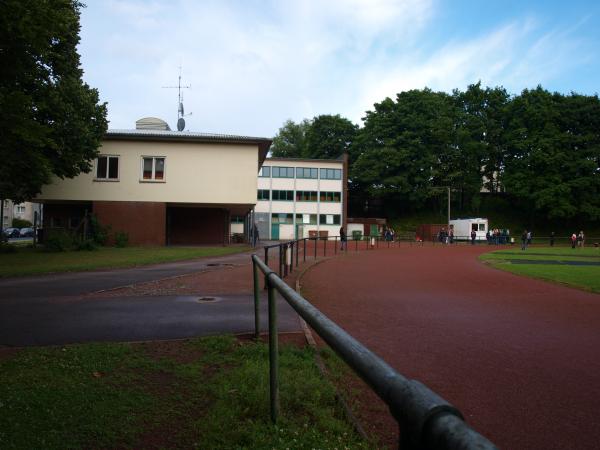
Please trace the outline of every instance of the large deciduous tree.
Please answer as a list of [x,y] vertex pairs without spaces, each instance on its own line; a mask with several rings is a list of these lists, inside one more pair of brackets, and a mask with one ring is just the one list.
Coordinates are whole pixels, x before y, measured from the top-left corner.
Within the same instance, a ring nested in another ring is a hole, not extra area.
[[10,198],[18,202],[32,198],[55,176],[71,178],[82,172],[88,172],[107,127],[105,104],[99,104],[98,92],[82,81],[82,71],[77,50],[80,27],[79,22],[81,3],[74,0],[1,0],[0,8],[0,198]]
[[359,127],[340,115],[319,115],[312,120],[311,124],[306,133],[306,157],[318,159],[334,159],[340,157],[343,153],[348,152],[355,138],[358,128]]
[[305,119],[299,123],[296,123],[291,120],[287,120],[279,130],[277,134],[273,139],[271,151],[273,157],[277,157],[300,158],[305,157],[307,147],[306,140],[306,135],[307,131],[310,126],[310,121]]

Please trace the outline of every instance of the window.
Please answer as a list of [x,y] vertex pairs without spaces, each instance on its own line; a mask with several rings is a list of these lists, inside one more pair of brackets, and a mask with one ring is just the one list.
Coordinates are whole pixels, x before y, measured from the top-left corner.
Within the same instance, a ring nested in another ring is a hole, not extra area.
[[269,192],[271,191],[264,189],[259,189],[257,199],[260,200],[267,200],[268,202],[270,195],[269,197]]
[[272,223],[275,224],[277,223],[282,224],[292,224],[293,222],[293,216],[292,214],[282,213],[275,213],[273,214],[272,215]]
[[269,166],[262,166],[259,172],[259,177],[270,177],[271,167]]
[[318,169],[314,168],[297,168],[296,171],[296,178],[311,179],[317,179],[318,177]]
[[319,217],[319,223],[322,225],[339,225],[340,223],[340,215],[320,214]]
[[272,200],[275,201],[293,201],[294,199],[294,191],[288,190],[273,190],[272,193]]
[[142,157],[142,179],[145,181],[164,181],[165,177],[165,157]]
[[245,217],[243,216],[231,216],[231,223],[244,223],[245,221]]
[[341,180],[341,169],[326,169],[322,168],[321,170],[320,168],[320,175],[321,179],[340,180]]
[[317,192],[315,191],[296,191],[296,201],[316,202],[317,200]]
[[323,202],[337,202],[337,203],[341,202],[341,193],[339,192],[327,192],[321,191],[320,194],[320,201]]
[[272,167],[272,174],[273,178],[294,178],[294,168],[290,167],[279,167],[276,166]]
[[485,225],[486,224],[482,223],[477,224],[479,225],[479,231],[486,231],[485,229]]
[[26,205],[16,205],[15,208],[15,213],[18,214],[24,214],[26,209],[25,206]]
[[96,170],[96,180],[107,180],[118,181],[119,177],[119,156],[101,155],[97,157]]
[[307,224],[316,225],[317,223],[317,215],[315,214],[296,214],[296,223],[299,224]]

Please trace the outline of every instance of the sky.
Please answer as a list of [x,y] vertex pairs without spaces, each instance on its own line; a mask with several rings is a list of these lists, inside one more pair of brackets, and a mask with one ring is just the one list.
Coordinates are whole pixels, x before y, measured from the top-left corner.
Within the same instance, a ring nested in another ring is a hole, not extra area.
[[149,116],[162,118],[175,130],[177,118],[177,90],[163,87],[176,86],[181,69],[182,84],[191,88],[182,90],[188,131],[272,137],[288,118],[297,122],[323,114],[340,114],[358,125],[374,104],[405,90],[426,88],[449,92],[479,81],[485,86],[503,86],[512,94],[540,85],[551,91],[594,95],[600,91],[600,1],[507,0],[209,0],[86,0],[82,11],[80,53],[85,82],[99,90],[101,101],[108,103],[109,129],[135,128],[135,120]]

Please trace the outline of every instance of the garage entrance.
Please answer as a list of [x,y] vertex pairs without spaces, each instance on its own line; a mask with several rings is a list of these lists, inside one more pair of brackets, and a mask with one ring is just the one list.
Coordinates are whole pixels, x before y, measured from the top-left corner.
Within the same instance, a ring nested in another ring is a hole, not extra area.
[[229,241],[229,211],[221,208],[187,207],[178,207],[167,207],[167,245],[226,245]]

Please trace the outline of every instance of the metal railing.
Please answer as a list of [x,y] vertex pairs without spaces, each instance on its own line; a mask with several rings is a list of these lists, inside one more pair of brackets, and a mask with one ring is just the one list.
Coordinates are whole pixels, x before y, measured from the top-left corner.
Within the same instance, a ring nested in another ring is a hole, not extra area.
[[278,346],[276,292],[280,294],[292,307],[339,356],[347,363],[354,372],[362,378],[387,405],[400,428],[399,446],[403,449],[495,449],[495,445],[467,425],[461,412],[419,381],[408,379],[394,370],[388,364],[333,322],[290,287],[256,255],[252,255],[254,282],[255,320],[255,336],[259,335],[258,311],[260,298],[259,271],[264,275],[268,293],[268,306],[270,377],[270,408],[272,422],[277,422],[279,410],[278,369]]

